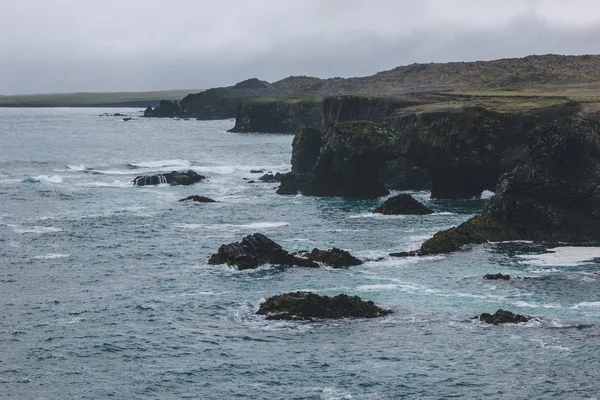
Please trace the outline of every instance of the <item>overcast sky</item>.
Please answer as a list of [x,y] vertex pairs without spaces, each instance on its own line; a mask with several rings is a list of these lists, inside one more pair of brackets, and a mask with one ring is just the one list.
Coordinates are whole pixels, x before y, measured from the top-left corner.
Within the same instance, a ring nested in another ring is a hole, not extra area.
[[228,85],[252,77],[273,81],[292,75],[306,75],[323,77],[368,75],[397,66],[420,62],[468,61],[551,53],[576,54],[600,53],[600,0],[252,0],[0,0],[0,94],[67,92],[80,91],[130,91],[203,88]]

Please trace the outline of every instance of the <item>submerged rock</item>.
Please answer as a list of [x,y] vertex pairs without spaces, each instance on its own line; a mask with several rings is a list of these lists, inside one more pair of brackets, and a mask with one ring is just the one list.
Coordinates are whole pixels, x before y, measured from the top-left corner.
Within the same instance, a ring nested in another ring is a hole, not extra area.
[[416,200],[409,194],[400,194],[386,200],[383,204],[374,210],[373,213],[379,213],[387,215],[423,215],[432,214],[433,211]]
[[274,174],[269,173],[264,175],[257,179],[260,181],[268,183],[281,182],[281,180],[284,175],[278,172]]
[[303,256],[313,261],[322,263],[329,266],[336,268],[361,265],[363,262],[350,254],[349,252],[334,247],[330,250],[320,250],[315,248],[309,253],[302,254]]
[[533,317],[512,313],[512,312],[499,309],[494,314],[484,313],[477,317],[482,322],[495,325],[509,323],[514,323],[512,324],[527,322],[533,319]]
[[185,172],[180,172],[174,171],[166,174],[162,174],[143,176],[138,176],[131,181],[137,186],[142,186],[164,184],[169,184],[174,186],[179,185],[191,185],[207,178],[199,174],[192,170],[189,170]]
[[297,257],[283,250],[281,246],[264,235],[256,232],[255,234],[244,237],[241,242],[233,243],[221,246],[216,253],[211,256],[208,263],[213,265],[226,264],[236,267],[241,270],[257,268],[261,265],[270,264],[289,266],[311,267],[315,268],[319,267],[317,263],[307,259]]
[[212,203],[216,202],[216,201],[210,198],[203,196],[196,195],[192,195],[180,200],[179,201],[179,202],[188,201],[198,202],[205,203]]
[[371,301],[363,301],[359,296],[350,296],[342,294],[333,297],[317,295],[311,292],[301,292],[299,291],[271,297],[266,300],[260,307],[257,313],[259,315],[266,315],[268,320],[311,320],[317,318],[374,318],[384,316],[393,312],[378,307]]
[[489,280],[510,280],[510,275],[500,274],[502,273],[499,273],[495,274],[487,274],[482,278]]
[[481,216],[477,216],[454,228],[439,232],[421,246],[420,254],[435,254],[459,250],[464,244],[517,240],[527,240],[579,244],[600,242],[600,139],[598,125],[593,122],[567,117],[536,129],[528,137],[529,153],[527,158],[512,171],[503,175],[498,184],[496,193]]

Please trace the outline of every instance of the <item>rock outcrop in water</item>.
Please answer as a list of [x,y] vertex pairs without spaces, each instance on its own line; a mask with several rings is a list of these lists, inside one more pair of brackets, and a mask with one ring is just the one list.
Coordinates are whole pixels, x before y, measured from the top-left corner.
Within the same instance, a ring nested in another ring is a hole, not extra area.
[[210,257],[208,263],[213,265],[224,264],[236,267],[241,270],[248,269],[253,269],[265,264],[271,264],[287,266],[296,266],[318,268],[318,264],[310,260],[292,255],[286,251],[279,245],[264,235],[256,232],[255,234],[244,237],[241,242],[222,245],[217,252]]
[[489,280],[509,280],[511,279],[510,275],[506,274],[496,273],[498,274],[487,274],[482,278]]
[[199,174],[192,170],[189,170],[185,172],[180,172],[174,171],[166,174],[162,174],[143,176],[138,176],[133,179],[133,184],[137,186],[143,186],[163,184],[169,184],[174,186],[179,185],[191,185],[207,178]]
[[318,262],[335,268],[341,268],[345,267],[363,265],[362,261],[353,256],[349,252],[334,247],[332,250],[321,250],[314,248],[311,252],[302,254],[302,256],[312,261]]
[[388,215],[423,215],[432,214],[433,211],[416,200],[409,194],[399,194],[388,199],[381,205],[374,210],[373,213],[378,213]]
[[260,307],[257,313],[259,315],[266,315],[268,320],[309,320],[325,318],[331,319],[348,318],[376,318],[390,314],[393,311],[383,309],[378,307],[371,301],[363,301],[359,296],[350,296],[342,294],[333,297],[317,295],[311,292],[294,292],[268,298]]
[[[294,172],[284,179],[278,193],[283,194],[290,194],[296,192],[312,196],[334,196],[360,198],[373,198],[385,195],[389,193],[377,179],[378,170],[383,163],[392,156],[392,150],[395,144],[396,135],[388,125],[374,123],[366,121],[352,121],[337,124],[329,128],[323,138],[320,154],[309,176]],[[306,144],[299,139],[295,141],[299,149]],[[307,170],[310,162],[305,166],[295,169]],[[314,154],[312,147],[306,155]],[[295,159],[300,161],[305,157]]]
[[204,196],[196,195],[192,195],[187,197],[180,200],[178,201],[180,202],[189,201],[203,203],[212,203],[216,202],[216,201],[210,198]]
[[510,323],[514,324],[527,322],[533,319],[533,317],[526,316],[499,309],[494,314],[484,313],[477,317],[476,318],[485,323],[494,325]]
[[302,98],[298,99],[253,99],[241,100],[238,105],[236,113],[236,122],[234,127],[228,132],[240,132],[283,133],[293,133],[301,126],[306,126],[318,129],[321,127],[322,119],[322,99],[316,98]]
[[457,227],[439,232],[421,246],[419,253],[423,255],[456,251],[466,244],[493,241],[522,240],[575,243],[600,243],[600,140],[598,123],[567,117],[536,129],[528,136],[529,153],[527,158],[512,171],[503,175],[498,184],[496,193],[481,216],[474,217]]

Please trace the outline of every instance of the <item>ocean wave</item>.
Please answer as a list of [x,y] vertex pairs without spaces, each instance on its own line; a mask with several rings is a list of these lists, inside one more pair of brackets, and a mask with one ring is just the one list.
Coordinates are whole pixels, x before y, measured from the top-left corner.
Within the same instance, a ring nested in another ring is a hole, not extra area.
[[481,199],[490,199],[496,194],[493,192],[488,190],[484,190],[481,194]]
[[26,227],[22,227],[11,225],[10,225],[15,233],[19,233],[21,234],[28,233],[39,234],[52,233],[61,232],[62,230],[61,228],[53,227],[38,226]]
[[49,175],[39,175],[35,177],[29,177],[23,180],[23,183],[40,183],[42,182],[47,183],[58,184],[63,182],[63,178],[59,175],[47,176]]
[[245,224],[239,225],[231,225],[234,226],[238,226],[242,228],[249,229],[261,229],[276,228],[290,225],[290,223],[286,222],[256,222],[254,223]]
[[33,258],[38,259],[50,259],[65,258],[70,257],[70,254],[69,254],[49,253],[48,254],[36,256]]
[[151,169],[154,168],[188,168],[192,166],[192,164],[190,161],[181,159],[172,159],[170,160],[148,161],[149,162],[132,163],[128,164],[129,167],[134,169],[145,168]]
[[600,257],[600,247],[581,247],[568,246],[564,247],[559,247],[548,249],[548,253],[528,255],[519,255],[518,257],[523,259],[522,263],[534,266],[564,266],[564,267],[581,265]]
[[82,164],[78,165],[67,165],[67,168],[72,171],[84,171],[88,169]]
[[584,308],[600,308],[600,301],[595,301],[597,302],[582,302],[575,305],[569,308],[575,309]]

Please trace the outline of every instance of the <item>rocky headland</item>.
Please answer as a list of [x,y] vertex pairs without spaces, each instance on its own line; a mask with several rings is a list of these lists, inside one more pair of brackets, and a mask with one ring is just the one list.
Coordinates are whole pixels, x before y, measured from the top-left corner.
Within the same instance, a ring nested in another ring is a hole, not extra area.
[[457,227],[439,232],[421,246],[418,253],[422,255],[452,252],[460,249],[463,245],[481,243],[514,240],[531,240],[540,242],[583,243],[600,243],[600,139],[598,121],[566,117],[535,129],[527,137],[529,151],[527,157],[515,168],[501,177],[496,192],[483,214],[470,219]]

